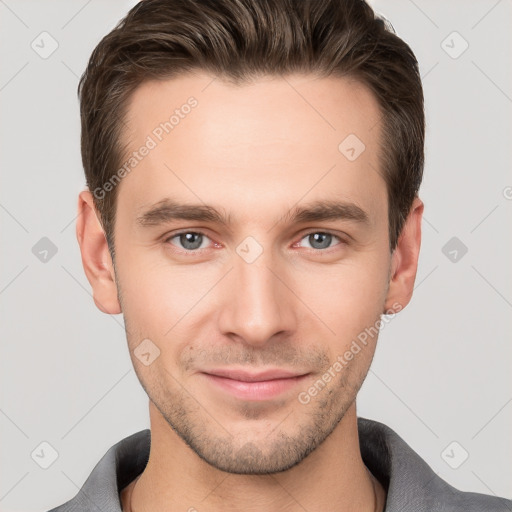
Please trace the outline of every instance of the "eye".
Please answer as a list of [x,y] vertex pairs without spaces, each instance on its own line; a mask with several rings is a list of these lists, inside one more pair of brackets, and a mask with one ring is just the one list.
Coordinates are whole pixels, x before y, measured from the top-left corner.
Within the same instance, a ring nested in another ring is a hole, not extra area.
[[[198,252],[202,249],[208,248],[208,242],[212,242],[208,236],[201,232],[189,231],[184,231],[173,234],[165,239],[165,243],[169,243],[185,252]],[[319,231],[315,231],[307,234],[298,242],[294,246],[304,247],[319,251],[331,248],[331,247],[345,243],[342,238],[330,232]],[[338,244],[332,242],[338,241]],[[303,245],[305,241],[306,245]]]
[[177,233],[167,238],[165,242],[176,246],[180,249],[184,249],[185,251],[192,252],[201,249],[206,248],[208,245],[207,241],[210,240],[206,235],[200,232],[186,231],[185,232]]
[[312,232],[304,236],[298,244],[303,247],[304,247],[301,243],[304,239],[309,245],[305,246],[316,250],[321,250],[330,248],[333,241],[337,240],[341,243],[345,242],[338,236],[328,232],[316,231],[317,232]]

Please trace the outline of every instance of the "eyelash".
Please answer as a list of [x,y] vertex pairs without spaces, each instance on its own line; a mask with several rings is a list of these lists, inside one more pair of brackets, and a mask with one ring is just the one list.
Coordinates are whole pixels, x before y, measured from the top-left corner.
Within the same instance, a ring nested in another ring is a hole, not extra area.
[[[183,234],[191,234],[189,233],[197,234],[210,239],[210,237],[205,233],[201,231],[189,230],[183,230],[167,236],[164,240],[164,243],[171,245],[175,248],[178,253],[189,255],[195,255],[200,254],[208,248],[191,250],[181,249],[170,243],[171,240]],[[327,230],[320,230],[316,229],[308,232],[302,235],[299,242],[310,235],[320,233],[330,235],[339,240],[339,243],[325,249],[303,248],[304,249],[318,253],[326,253],[333,249],[339,245],[346,245],[349,243],[339,235]],[[297,241],[294,245],[298,243]]]

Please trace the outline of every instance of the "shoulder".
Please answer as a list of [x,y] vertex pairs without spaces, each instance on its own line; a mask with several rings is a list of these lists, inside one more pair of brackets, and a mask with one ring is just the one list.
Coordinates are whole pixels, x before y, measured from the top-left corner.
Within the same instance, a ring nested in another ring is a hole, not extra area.
[[120,492],[142,472],[148,462],[150,446],[150,429],[145,429],[129,436],[118,442],[110,448],[96,465],[78,493],[72,499],[47,512],[122,512],[120,496]]
[[387,490],[386,512],[395,512],[407,510],[418,512],[512,512],[512,500],[484,494],[460,491],[449,484],[435,473],[425,461],[393,430],[382,423],[364,418],[358,418],[358,426],[361,455],[365,464]]

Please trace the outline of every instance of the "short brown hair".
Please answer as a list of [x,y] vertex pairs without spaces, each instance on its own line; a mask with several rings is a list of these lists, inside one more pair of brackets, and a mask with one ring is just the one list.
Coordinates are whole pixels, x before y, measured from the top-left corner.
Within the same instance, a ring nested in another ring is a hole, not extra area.
[[[377,16],[364,0],[143,0],[136,5],[94,49],[78,87],[81,118],[81,153],[88,188],[92,191],[103,188],[120,167],[124,149],[120,143],[129,97],[145,80],[170,78],[190,70],[202,70],[238,84],[246,83],[258,75],[280,76],[297,73],[351,77],[366,85],[377,98],[382,113],[380,171],[387,185],[390,251],[393,251],[422,179],[424,160],[424,141],[425,125],[422,88],[417,61],[410,47],[396,35],[387,21]],[[114,231],[117,186],[107,193],[94,197],[111,253],[114,258]]]

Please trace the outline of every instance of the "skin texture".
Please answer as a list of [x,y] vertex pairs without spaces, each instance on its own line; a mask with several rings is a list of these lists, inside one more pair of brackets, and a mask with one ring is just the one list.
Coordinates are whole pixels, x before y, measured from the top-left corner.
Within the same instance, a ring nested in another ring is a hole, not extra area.
[[[164,81],[143,83],[131,97],[124,140],[130,152],[140,147],[158,125],[192,96],[199,102],[120,182],[115,230],[115,270],[89,190],[79,194],[77,233],[83,263],[97,307],[107,314],[124,314],[129,349],[135,371],[148,396],[152,438],[149,463],[139,479],[122,493],[123,510],[129,510],[129,492],[133,510],[287,510],[375,510],[372,479],[360,456],[355,399],[371,364],[378,336],[374,336],[305,404],[298,400],[349,348],[358,335],[376,324],[382,313],[398,312],[409,303],[413,290],[421,239],[422,201],[416,197],[394,253],[389,252],[387,194],[379,163],[380,111],[375,97],[363,85],[348,79],[296,75],[283,78],[260,77],[249,85],[235,86],[199,72]],[[216,368],[249,370],[286,369],[307,377],[284,392],[267,400],[240,399],[210,383],[204,373]],[[229,225],[203,220],[173,220],[162,224],[141,226],[136,218],[165,197],[182,203],[210,205],[229,217]],[[317,201],[346,201],[366,211],[369,223],[337,219],[291,223],[286,215],[295,208]],[[337,147],[351,133],[365,144],[365,150],[351,162]],[[146,338],[161,352],[150,365],[143,364],[133,351]],[[199,249],[188,250],[187,239],[175,235],[181,231],[203,234]],[[261,253],[252,263],[241,257],[240,246],[254,256],[259,245]],[[378,511],[384,507],[385,490],[377,483]],[[327,232],[334,236],[316,242],[310,234]]]

